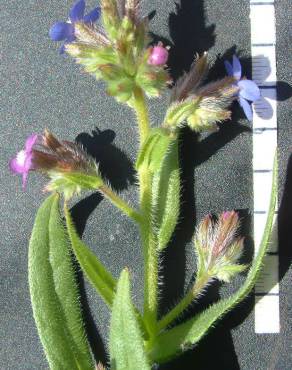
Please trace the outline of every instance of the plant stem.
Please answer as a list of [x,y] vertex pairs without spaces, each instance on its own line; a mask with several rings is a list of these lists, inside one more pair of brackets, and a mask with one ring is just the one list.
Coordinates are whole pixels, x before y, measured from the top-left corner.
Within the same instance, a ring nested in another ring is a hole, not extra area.
[[145,99],[145,96],[143,92],[140,87],[135,87],[134,92],[134,97],[133,101],[135,112],[136,112],[140,135],[140,145],[141,147],[145,140],[148,135],[150,127],[148,111]]
[[204,275],[199,278],[195,283],[193,287],[178,304],[163,317],[162,318],[158,323],[158,330],[160,331],[166,327],[180,315],[192,302],[206,285],[208,282],[210,278],[210,276]]
[[137,222],[140,223],[142,219],[141,214],[128,205],[125,201],[121,198],[111,189],[107,186],[103,184],[97,189],[118,208],[125,214]]
[[[146,168],[142,168],[139,172],[140,196],[140,207],[143,219],[143,221],[140,225],[140,229],[143,246],[144,262],[144,315],[145,323],[150,334],[153,336],[156,331],[157,321],[157,309],[158,261],[156,248],[156,244],[151,222],[152,185],[152,176],[150,171]],[[140,136],[140,149],[149,133],[150,128],[148,111],[144,93],[138,86],[134,90],[134,96],[133,103],[137,118]]]

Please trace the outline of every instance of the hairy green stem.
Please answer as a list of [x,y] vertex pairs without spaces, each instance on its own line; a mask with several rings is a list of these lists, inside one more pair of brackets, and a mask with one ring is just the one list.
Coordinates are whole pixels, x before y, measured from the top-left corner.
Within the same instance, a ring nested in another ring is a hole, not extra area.
[[202,290],[207,284],[210,278],[210,276],[206,275],[204,275],[197,279],[193,287],[174,308],[169,311],[158,323],[158,331],[160,331],[166,327],[180,315],[192,302],[199,294]]
[[121,198],[111,189],[107,186],[103,184],[97,189],[108,199],[118,208],[125,214],[137,222],[140,223],[142,219],[141,214],[128,205],[125,201]]
[[[152,173],[146,168],[141,168],[139,172],[140,196],[140,205],[143,221],[140,225],[140,229],[143,246],[144,262],[144,319],[149,333],[153,336],[156,331],[157,318],[158,266],[158,260],[155,237],[152,229],[151,218],[152,190]],[[133,103],[137,118],[140,135],[140,148],[142,146],[149,133],[150,128],[148,111],[144,93],[139,87],[135,87],[134,94]]]
[[149,133],[150,126],[149,122],[149,118],[147,106],[146,104],[144,92],[138,87],[137,86],[134,90],[134,94],[133,103],[136,114],[139,127],[140,137],[140,145],[141,147]]

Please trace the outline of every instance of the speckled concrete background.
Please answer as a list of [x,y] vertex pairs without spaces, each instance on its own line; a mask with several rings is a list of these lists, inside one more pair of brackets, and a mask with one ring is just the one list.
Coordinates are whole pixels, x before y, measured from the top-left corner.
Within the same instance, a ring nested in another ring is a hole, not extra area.
[[[0,301],[1,312],[0,367],[4,369],[47,369],[46,363],[32,318],[27,279],[27,246],[36,210],[44,197],[41,191],[44,181],[32,174],[26,193],[21,192],[20,179],[10,175],[7,166],[8,159],[23,145],[24,138],[32,132],[41,132],[46,126],[62,138],[73,140],[77,137],[99,160],[105,174],[116,189],[120,190],[133,203],[137,202],[133,171],[127,167],[134,160],[137,149],[136,128],[132,112],[126,107],[119,105],[105,94],[103,84],[86,75],[68,58],[59,57],[56,45],[48,39],[48,28],[57,20],[66,19],[71,2],[55,0],[21,1],[11,0],[0,4],[1,50],[1,102],[0,107],[1,143],[1,179],[0,207],[2,233],[0,241],[1,264]],[[197,348],[175,362],[165,365],[163,369],[278,370],[291,369],[290,347],[291,339],[291,275],[288,271],[291,260],[291,242],[288,237],[292,218],[292,161],[290,157],[292,145],[291,102],[288,84],[291,80],[291,11],[288,0],[277,0],[276,5],[277,25],[279,94],[280,191],[285,194],[280,208],[281,316],[282,332],[278,335],[254,335],[253,298],[249,299],[221,322]],[[201,143],[188,131],[183,132],[182,156],[183,160],[182,171],[185,180],[184,203],[185,218],[175,238],[177,244],[170,247],[165,258],[162,310],[166,310],[182,293],[194,269],[194,254],[189,243],[195,222],[208,212],[217,212],[227,209],[239,209],[245,218],[245,230],[250,233],[250,211],[252,207],[252,145],[250,127],[237,109],[232,123],[227,123],[219,133],[205,138]],[[217,77],[224,73],[221,59],[232,54],[236,50],[242,57],[248,75],[250,48],[249,1],[241,0],[180,0],[177,8],[173,0],[144,1],[145,13],[156,9],[156,14],[151,23],[151,31],[173,44],[170,62],[174,77],[188,68],[194,53],[208,50],[213,61],[221,54],[210,74]],[[94,194],[74,206],[73,211],[84,239],[117,277],[125,264],[132,272],[134,298],[139,306],[142,301],[142,259],[136,227],[98,195]],[[96,356],[105,359],[101,343],[106,343],[109,321],[107,309],[86,282],[81,286],[89,333]],[[151,101],[151,117],[154,124],[158,124],[167,105],[167,93],[163,98]],[[212,288],[210,301],[235,290],[243,277],[239,277],[229,288]],[[97,127],[101,131],[93,137],[91,132]],[[89,9],[95,1],[88,1]]]

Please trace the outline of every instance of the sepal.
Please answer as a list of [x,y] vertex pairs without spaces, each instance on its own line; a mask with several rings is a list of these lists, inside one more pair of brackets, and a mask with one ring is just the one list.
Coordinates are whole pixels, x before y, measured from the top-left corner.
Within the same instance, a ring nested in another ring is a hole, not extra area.
[[218,272],[215,272],[217,279],[221,281],[229,283],[233,277],[240,273],[241,273],[247,269],[247,265],[239,264],[226,264],[218,269]]
[[103,26],[112,42],[113,41],[115,41],[118,35],[120,23],[121,21],[120,16],[117,5],[117,1],[115,0],[102,0],[101,2],[102,14],[102,20]]
[[64,173],[52,171],[48,171],[47,173],[51,180],[46,186],[44,190],[50,192],[56,191],[64,194],[65,199],[71,199],[74,195],[78,195],[84,190],[97,190],[104,183],[99,175],[94,176],[81,173]]
[[101,47],[91,46],[80,43],[73,43],[66,45],[65,49],[67,53],[71,56],[75,58],[75,62],[83,66],[85,71],[94,75],[98,79],[102,77],[101,66],[112,64],[116,64],[117,60],[116,56],[112,53],[112,49],[109,47]]
[[164,66],[160,66],[152,65],[148,63],[151,51],[151,47],[145,51],[142,59],[137,71],[136,80],[137,85],[141,87],[149,97],[156,97],[160,96],[161,92],[167,87],[167,85],[171,83],[171,79],[168,73],[164,68]]

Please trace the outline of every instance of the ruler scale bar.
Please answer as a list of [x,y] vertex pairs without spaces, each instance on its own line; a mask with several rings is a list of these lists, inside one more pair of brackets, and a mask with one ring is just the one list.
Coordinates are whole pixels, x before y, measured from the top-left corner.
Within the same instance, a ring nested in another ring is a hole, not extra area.
[[[250,0],[251,42],[252,68],[253,79],[259,87],[261,92],[261,99],[254,103],[253,134],[253,169],[254,191],[254,231],[255,253],[257,253],[265,226],[269,204],[272,181],[272,172],[274,156],[277,145],[277,111],[276,100],[277,96],[276,87],[277,82],[276,71],[276,54],[275,49],[276,41],[274,0]],[[255,288],[255,332],[260,334],[267,333],[280,333],[279,297],[278,248],[277,211],[275,212],[273,234],[270,243],[270,251],[266,257],[264,267]]]

